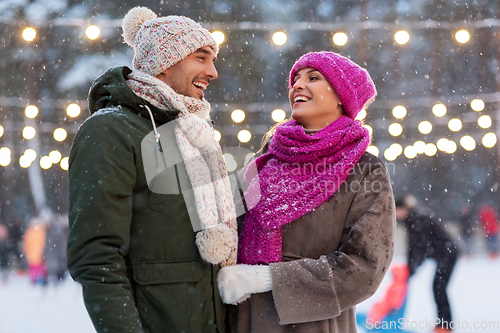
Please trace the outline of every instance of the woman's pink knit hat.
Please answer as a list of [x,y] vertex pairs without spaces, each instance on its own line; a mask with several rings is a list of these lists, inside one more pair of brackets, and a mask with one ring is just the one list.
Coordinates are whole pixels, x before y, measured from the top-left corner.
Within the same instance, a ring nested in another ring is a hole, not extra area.
[[324,52],[314,52],[308,53],[299,58],[292,68],[290,74],[290,88],[292,88],[294,78],[297,72],[304,68],[313,68],[319,71],[327,80],[331,84],[341,101],[343,105],[345,113],[350,118],[354,119],[360,111],[374,101],[377,93],[375,86],[367,70],[361,67],[354,62],[336,53],[323,51]]

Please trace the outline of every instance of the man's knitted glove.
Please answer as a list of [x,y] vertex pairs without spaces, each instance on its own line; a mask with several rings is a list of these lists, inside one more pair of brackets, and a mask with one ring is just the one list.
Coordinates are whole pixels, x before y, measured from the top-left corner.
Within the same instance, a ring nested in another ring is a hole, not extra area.
[[239,264],[234,266],[227,266],[220,269],[217,277],[220,295],[223,302],[227,304],[237,304],[242,302],[248,298],[252,294],[266,292],[272,290],[272,285],[270,267],[265,265],[249,265]]

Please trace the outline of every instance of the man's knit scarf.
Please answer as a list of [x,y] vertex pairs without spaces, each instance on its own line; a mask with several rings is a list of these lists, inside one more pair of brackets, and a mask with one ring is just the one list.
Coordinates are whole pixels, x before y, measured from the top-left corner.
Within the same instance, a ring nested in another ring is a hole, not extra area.
[[213,130],[207,122],[210,109],[210,105],[207,101],[185,96],[178,94],[170,87],[160,80],[140,71],[133,71],[128,77],[127,83],[134,93],[160,109],[167,110],[175,109],[180,111],[175,131],[176,140],[184,162],[194,193],[196,205],[196,210],[205,229],[199,232],[196,237],[196,243],[201,255],[205,260],[214,264],[221,263],[222,266],[235,264],[236,260],[237,245],[236,214],[229,180],[221,148],[215,138]]
[[[248,187],[244,197],[250,210],[245,215],[242,233],[239,240],[238,261],[245,264],[262,264],[281,261],[282,251],[282,227],[315,209],[332,196],[345,181],[355,165],[366,150],[370,141],[369,133],[359,120],[355,121],[344,115],[323,129],[312,135],[307,135],[302,126],[293,119],[277,127],[269,146],[268,152],[257,158],[254,167],[249,166],[244,176]],[[258,175],[252,174],[254,169],[258,169]]]

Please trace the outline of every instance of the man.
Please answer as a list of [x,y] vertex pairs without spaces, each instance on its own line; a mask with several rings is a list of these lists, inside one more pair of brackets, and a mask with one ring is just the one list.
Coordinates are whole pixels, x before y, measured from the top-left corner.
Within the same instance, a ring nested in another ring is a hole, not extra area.
[[413,275],[425,259],[430,258],[434,259],[437,264],[436,271],[433,283],[433,291],[437,309],[438,315],[434,332],[449,332],[453,326],[450,306],[446,290],[447,286],[455,265],[459,252],[458,248],[453,242],[447,232],[441,226],[431,213],[425,211],[426,207],[418,207],[417,199],[412,195],[407,195],[402,198],[396,200],[396,216],[398,221],[403,221],[407,230],[408,240],[408,258],[409,278]]
[[218,74],[214,65],[219,47],[210,33],[189,18],[174,16],[159,18],[148,8],[135,7],[123,19],[124,40],[136,50],[133,62],[134,70],[124,67],[110,69],[95,81],[89,93],[89,106],[92,116],[85,121],[76,135],[70,155],[69,182],[70,208],[70,233],[68,241],[68,267],[73,279],[82,284],[85,304],[97,332],[117,333],[132,332],[225,332],[226,310],[220,300],[215,277],[220,265],[234,265],[237,245],[235,210],[220,147],[207,120],[210,106],[204,99],[203,91]]

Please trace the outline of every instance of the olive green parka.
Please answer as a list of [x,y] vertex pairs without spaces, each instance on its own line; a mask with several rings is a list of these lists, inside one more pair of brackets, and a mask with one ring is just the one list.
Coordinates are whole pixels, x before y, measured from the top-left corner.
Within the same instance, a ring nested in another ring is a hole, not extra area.
[[[126,76],[132,71],[126,67],[118,67],[109,70],[95,81],[89,93],[89,106],[91,115],[81,126],[74,140],[69,162],[70,232],[68,243],[68,268],[73,278],[82,285],[85,305],[97,331],[110,333],[141,332],[169,333],[180,332],[225,332],[226,307],[221,303],[217,288],[216,277],[218,268],[202,260],[195,244],[195,236],[183,195],[152,193],[148,187],[141,151],[141,142],[153,129],[151,118],[145,106],[149,107],[158,127],[176,118],[179,110],[161,110],[135,95],[126,82]],[[183,163],[178,163],[165,178],[168,186],[179,187],[179,178],[188,179]],[[167,155],[182,159],[173,134],[161,137],[162,148]]]

